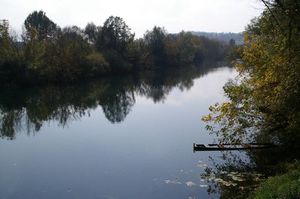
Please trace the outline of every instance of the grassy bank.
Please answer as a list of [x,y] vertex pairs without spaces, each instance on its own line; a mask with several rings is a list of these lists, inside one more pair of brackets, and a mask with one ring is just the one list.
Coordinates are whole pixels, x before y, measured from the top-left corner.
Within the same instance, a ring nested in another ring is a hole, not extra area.
[[250,198],[253,199],[299,199],[300,197],[300,168],[299,163],[297,166],[293,165],[294,168],[291,169],[287,172],[283,174],[268,178],[265,182],[263,182]]

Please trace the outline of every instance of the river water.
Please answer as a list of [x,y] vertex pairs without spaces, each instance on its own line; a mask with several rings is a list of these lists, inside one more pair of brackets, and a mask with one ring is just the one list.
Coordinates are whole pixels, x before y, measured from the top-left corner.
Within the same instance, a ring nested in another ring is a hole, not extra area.
[[37,87],[28,89],[20,88],[2,90],[0,97],[0,130],[1,134],[0,145],[0,199],[41,199],[68,198],[132,199],[136,198],[163,199],[169,198],[176,199],[193,199],[220,198],[220,193],[212,191],[214,185],[201,177],[209,167],[214,167],[215,163],[222,159],[220,152],[193,152],[192,147],[193,142],[206,144],[215,142],[216,138],[205,130],[205,125],[200,118],[207,113],[209,105],[225,100],[222,87],[228,80],[236,75],[233,69],[226,67],[208,67],[177,71],[145,74],[128,77],[118,77],[87,83],[83,85],[71,85],[64,87],[55,86]]

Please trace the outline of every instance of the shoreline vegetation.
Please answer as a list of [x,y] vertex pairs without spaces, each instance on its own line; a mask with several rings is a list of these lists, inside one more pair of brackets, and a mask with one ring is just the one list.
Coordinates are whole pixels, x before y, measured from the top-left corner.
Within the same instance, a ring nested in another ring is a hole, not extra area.
[[20,40],[17,36],[10,33],[9,21],[5,20],[0,20],[0,82],[2,85],[21,84],[33,84],[45,82],[53,82],[57,83],[72,82],[78,81],[84,79],[91,79],[103,76],[125,74],[149,70],[154,70],[166,68],[184,67],[186,65],[201,65],[204,61],[211,60],[221,61],[224,60],[228,52],[235,47],[235,43],[233,39],[227,43],[209,39],[202,36],[196,36],[189,32],[181,32],[177,34],[169,34],[164,28],[155,26],[152,30],[147,31],[142,38],[135,39],[135,36],[122,18],[111,16],[106,20],[102,26],[97,26],[93,23],[88,23],[84,29],[74,26],[61,28],[50,19],[46,15],[43,11],[33,11],[26,19],[24,23],[24,30]]
[[273,176],[269,178],[263,182],[261,184],[257,189],[250,197],[250,199],[271,199],[275,198],[282,199],[295,199],[300,198],[300,170],[299,163],[294,163],[291,168],[289,168],[287,172],[283,174],[280,174],[276,176]]
[[[232,192],[221,186],[220,187],[221,198],[290,199],[300,198],[300,179],[299,170],[300,148],[300,56],[300,25],[300,4],[298,0],[262,0],[265,8],[261,16],[252,20],[244,34],[244,43],[240,51],[240,60],[235,66],[239,76],[234,80],[230,80],[224,87],[224,91],[228,100],[223,103],[217,103],[209,108],[210,113],[201,119],[207,123],[207,131],[217,135],[220,143],[236,143],[253,142],[260,143],[269,142],[281,145],[274,153],[267,151],[247,152],[256,171],[262,170],[267,179],[257,187],[251,190],[252,194],[236,187]],[[240,161],[232,162],[228,165],[219,166],[224,170],[235,168],[249,172],[249,166],[242,165]],[[240,194],[236,196],[238,190]]]

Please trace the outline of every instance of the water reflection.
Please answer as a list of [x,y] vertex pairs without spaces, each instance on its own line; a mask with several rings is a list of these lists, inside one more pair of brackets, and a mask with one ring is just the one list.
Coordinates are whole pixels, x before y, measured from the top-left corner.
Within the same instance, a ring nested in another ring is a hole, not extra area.
[[241,199],[248,198],[249,196],[261,182],[270,176],[274,176],[278,173],[285,172],[288,168],[287,162],[292,162],[300,157],[300,149],[299,144],[293,144],[292,142],[288,144],[282,143],[280,146],[274,148],[257,150],[251,150],[244,152],[239,151],[229,152],[215,152],[220,154],[219,155],[211,154],[209,164],[210,166],[205,166],[204,171],[201,175],[201,178],[205,180],[209,185],[207,190],[208,194],[219,194],[221,199],[230,199],[228,198]]
[[155,102],[163,102],[172,89],[177,88],[181,90],[189,89],[192,87],[194,79],[204,75],[222,65],[215,63],[211,63],[200,67],[188,66],[183,68],[169,69],[157,71],[150,71],[146,73],[110,78],[102,78],[99,80],[81,84],[64,86],[46,86],[27,89],[22,88],[8,89],[2,89],[0,96],[0,133],[2,138],[14,139],[17,132],[27,132],[27,134],[38,132],[46,121],[57,121],[61,127],[67,126],[70,121],[77,120],[86,115],[89,115],[90,111],[95,109],[99,106],[101,106],[106,118],[112,123],[118,123],[123,121],[130,112],[135,103],[135,97],[138,95],[151,99]]
[[210,161],[212,166],[206,167],[204,171],[206,171],[201,174],[201,178],[205,180],[209,184],[209,188],[207,190],[208,194],[213,194],[218,193],[221,199],[224,198],[236,198],[234,199],[243,198],[248,198],[250,192],[256,187],[258,183],[265,178],[265,175],[259,172],[257,169],[255,162],[251,161],[247,153],[243,152],[228,152],[230,151],[218,153],[221,155],[210,156]]

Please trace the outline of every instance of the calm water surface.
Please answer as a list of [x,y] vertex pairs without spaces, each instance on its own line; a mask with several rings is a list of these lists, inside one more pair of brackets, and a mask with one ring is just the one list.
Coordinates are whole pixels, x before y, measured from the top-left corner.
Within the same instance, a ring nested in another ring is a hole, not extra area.
[[213,166],[211,158],[219,159],[220,153],[216,152],[193,153],[192,148],[193,142],[206,144],[214,142],[215,138],[206,132],[205,125],[201,120],[201,116],[207,114],[209,105],[224,100],[222,87],[227,80],[234,77],[235,73],[231,68],[222,67],[213,69],[196,69],[172,74],[156,75],[151,74],[145,77],[132,77],[127,79],[117,78],[110,80],[89,84],[85,86],[76,86],[65,88],[49,87],[41,89],[35,88],[28,90],[9,90],[3,91],[0,97],[0,119],[1,123],[0,156],[0,198],[7,199],[16,199],[91,198],[116,199],[153,198],[191,199],[220,198],[219,193],[208,194],[209,188],[207,182],[200,178],[207,166]]

